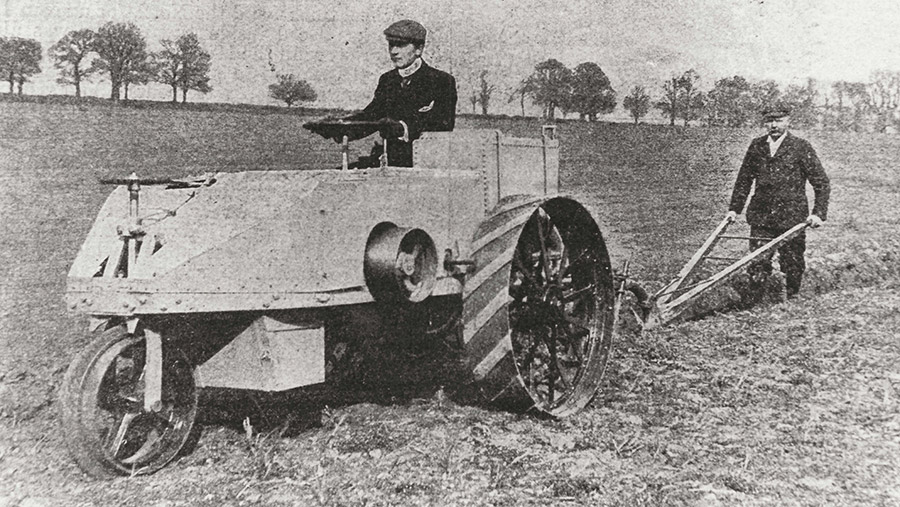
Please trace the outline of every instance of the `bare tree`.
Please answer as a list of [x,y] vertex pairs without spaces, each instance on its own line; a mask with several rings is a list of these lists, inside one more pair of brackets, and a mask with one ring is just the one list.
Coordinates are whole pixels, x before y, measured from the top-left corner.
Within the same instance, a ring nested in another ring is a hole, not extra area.
[[553,120],[557,108],[566,109],[571,96],[573,72],[560,62],[554,59],[549,59],[536,65],[534,71],[523,83],[523,90],[530,96],[535,104],[543,106],[543,116],[548,119]]
[[851,130],[858,132],[863,130],[866,115],[870,108],[871,99],[866,85],[862,83],[850,83],[847,89],[848,96],[853,109],[850,125]]
[[88,53],[92,51],[92,47],[95,36],[95,31],[88,29],[70,31],[61,39],[49,49],[49,53],[55,61],[54,66],[60,70],[60,77],[55,81],[62,85],[75,85],[75,97],[81,97],[81,83],[87,79],[97,70],[85,61]]
[[179,37],[176,41],[162,40],[163,50],[153,54],[153,59],[156,63],[156,80],[172,87],[172,103],[177,102],[178,89],[182,90],[182,103],[185,103],[188,91],[193,90],[203,93],[207,93],[212,90],[208,75],[211,65],[211,57],[202,47],[196,34],[189,33]]
[[139,29],[133,23],[118,23],[108,22],[97,31],[93,50],[98,54],[98,58],[94,60],[93,65],[102,73],[108,74],[111,84],[111,99],[116,101],[120,99],[121,90],[123,86],[132,83],[141,84],[145,77],[149,80],[147,64],[148,56],[146,48],[146,42]]
[[699,75],[695,70],[690,69],[681,76],[678,83],[680,91],[679,93],[680,109],[680,116],[684,121],[686,127],[690,122],[700,117],[706,99],[704,94],[698,89]]
[[182,70],[178,85],[182,91],[182,103],[185,103],[188,91],[193,90],[204,94],[209,92],[213,89],[209,84],[210,79],[208,75],[211,67],[211,55],[203,49],[196,34],[190,33],[179,37],[177,44],[182,54]]
[[488,70],[482,70],[479,75],[479,88],[477,92],[477,103],[480,104],[482,111],[482,115],[487,115],[491,98],[496,88],[494,85],[489,84],[487,78]]
[[790,85],[787,89],[782,100],[791,110],[791,124],[799,128],[809,128],[818,125],[819,115],[817,103],[819,95],[816,81],[810,77],[804,86]]
[[868,92],[870,101],[869,104],[871,109],[876,116],[876,125],[875,126],[878,131],[883,131],[890,125],[895,122],[896,116],[900,110],[900,72],[883,70],[878,70],[872,74],[868,88]]
[[869,110],[870,101],[868,87],[865,83],[841,81],[832,83],[831,94],[836,102],[826,106],[826,126],[843,131],[861,131],[866,115]]
[[292,74],[277,74],[278,83],[269,85],[269,93],[271,97],[277,100],[285,102],[289,109],[295,102],[311,102],[316,100],[317,95],[311,86],[304,80],[298,79]]
[[123,96],[124,100],[129,100],[129,93],[130,85],[145,85],[154,80],[158,72],[158,68],[155,62],[148,55],[147,59],[127,69],[123,76]]
[[[847,116],[849,99],[847,88],[850,83],[845,81],[837,81],[831,84],[830,95],[826,97],[825,129],[847,130],[848,126]],[[835,102],[831,102],[829,98],[834,98]]]
[[178,89],[178,81],[182,66],[177,45],[171,40],[165,39],[161,40],[162,50],[151,54],[151,58],[154,62],[157,69],[156,80],[161,83],[170,86],[172,90],[172,103],[177,103]]
[[664,94],[662,99],[656,103],[655,107],[661,110],[670,120],[670,125],[674,125],[677,118],[684,119],[684,125],[688,125],[690,121],[698,119],[702,114],[706,100],[706,95],[700,91],[697,85],[701,77],[695,70],[691,69],[680,76],[671,78],[664,83],[663,88]]
[[631,90],[630,94],[623,99],[623,107],[629,111],[634,120],[635,124],[637,124],[640,118],[644,117],[650,111],[651,99],[644,87],[637,85]]
[[36,40],[17,37],[0,37],[0,74],[9,84],[9,94],[14,93],[14,85],[18,85],[18,94],[22,96],[23,86],[30,76],[41,72],[40,63],[42,56],[42,49],[40,43]]
[[525,109],[524,105],[525,101],[525,97],[531,95],[533,91],[531,88],[532,84],[529,78],[522,80],[519,84],[510,94],[507,101],[508,103],[518,98],[520,104],[521,116],[525,117]]
[[674,126],[678,113],[679,102],[678,99],[678,78],[673,76],[670,80],[666,81],[663,85],[663,90],[664,94],[662,99],[655,104],[655,107],[661,110],[665,116],[668,116],[670,120],[670,125]]

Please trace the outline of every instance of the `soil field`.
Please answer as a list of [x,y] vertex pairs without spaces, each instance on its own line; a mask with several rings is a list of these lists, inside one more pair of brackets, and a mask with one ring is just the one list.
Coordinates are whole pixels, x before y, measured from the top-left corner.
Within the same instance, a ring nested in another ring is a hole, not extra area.
[[[67,456],[56,414],[56,390],[71,357],[85,342],[86,318],[66,313],[63,302],[66,272],[110,188],[97,184],[99,176],[179,176],[214,171],[320,168],[339,164],[337,146],[308,136],[298,115],[164,110],[0,102],[0,311],[0,507],[22,505],[711,505],[900,505],[900,243],[900,136],[800,132],[814,144],[832,180],[832,202],[827,225],[808,234],[808,274],[800,299],[755,309],[722,313],[644,334],[624,333],[615,345],[601,394],[583,413],[560,421],[454,404],[439,386],[418,386],[413,396],[357,393],[320,411],[307,411],[301,397],[238,397],[224,416],[209,415],[194,451],[155,475],[102,482],[86,479]],[[754,131],[561,122],[561,189],[580,197],[602,215],[602,227],[617,267],[630,258],[636,277],[653,287],[673,276],[723,216],[736,170]],[[462,118],[459,128],[495,128],[514,136],[539,136],[539,120]]]

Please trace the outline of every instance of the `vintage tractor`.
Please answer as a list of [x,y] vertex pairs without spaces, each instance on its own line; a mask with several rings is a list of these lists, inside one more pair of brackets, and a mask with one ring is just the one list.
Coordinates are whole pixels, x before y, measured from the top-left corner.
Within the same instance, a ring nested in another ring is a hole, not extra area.
[[[367,331],[332,333],[329,329],[381,315],[389,326],[419,322],[419,340],[449,340],[458,350],[458,367],[466,373],[464,382],[483,402],[512,402],[559,418],[575,413],[593,399],[604,371],[617,318],[618,287],[595,212],[572,197],[558,195],[559,144],[553,127],[545,127],[538,138],[512,138],[487,129],[424,134],[414,145],[414,166],[347,169],[346,142],[342,169],[220,173],[179,180],[132,177],[105,181],[117,185],[105,202],[69,273],[66,299],[70,310],[90,315],[93,340],[72,360],[61,389],[61,414],[71,453],[82,470],[96,477],[152,473],[169,463],[188,441],[196,421],[200,388],[220,388],[276,392],[323,385],[354,378],[347,373],[359,364]],[[334,138],[366,126],[350,122],[313,123],[307,127]]]

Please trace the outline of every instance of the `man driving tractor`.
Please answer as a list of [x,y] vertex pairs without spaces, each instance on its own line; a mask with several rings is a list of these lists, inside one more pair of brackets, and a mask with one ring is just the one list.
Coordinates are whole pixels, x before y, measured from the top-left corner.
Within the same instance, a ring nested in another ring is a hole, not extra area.
[[371,128],[354,132],[349,140],[360,139],[378,131],[385,145],[377,141],[369,156],[362,156],[352,167],[378,167],[386,154],[389,165],[412,167],[412,142],[420,137],[423,131],[450,131],[454,129],[457,99],[456,81],[451,75],[428,65],[422,58],[426,37],[426,29],[420,23],[410,20],[400,20],[390,25],[384,32],[388,45],[389,54],[395,68],[381,75],[372,101],[360,112],[341,119],[345,121],[360,121],[373,122]]

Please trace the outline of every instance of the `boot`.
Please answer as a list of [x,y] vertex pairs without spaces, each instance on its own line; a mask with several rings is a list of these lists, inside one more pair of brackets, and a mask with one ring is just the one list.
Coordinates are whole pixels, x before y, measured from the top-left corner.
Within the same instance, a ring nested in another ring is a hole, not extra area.
[[797,297],[799,293],[802,280],[802,273],[800,274],[790,274],[786,275],[786,294],[788,299],[793,299]]

